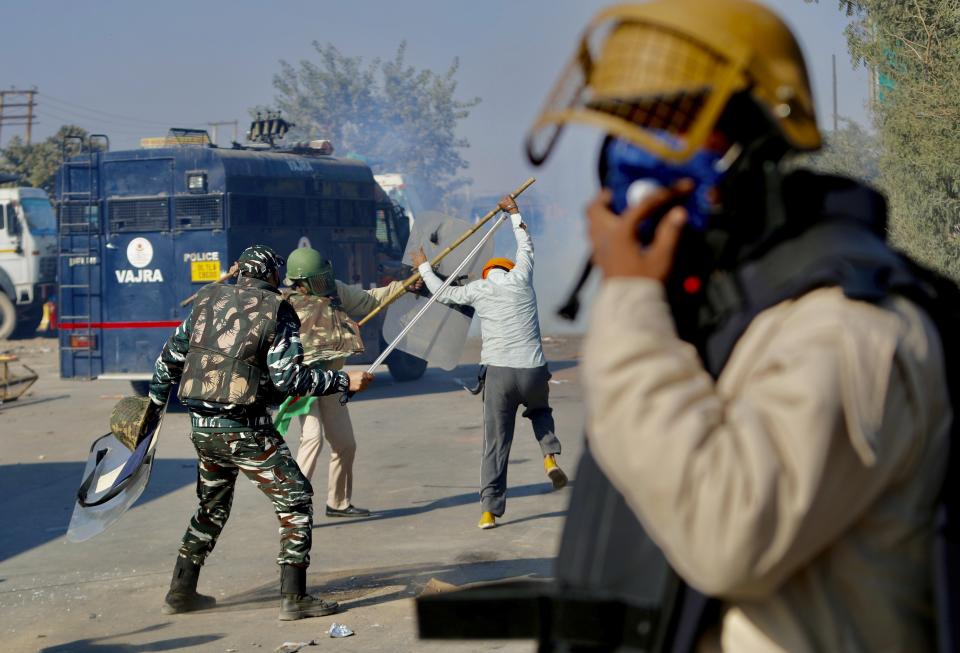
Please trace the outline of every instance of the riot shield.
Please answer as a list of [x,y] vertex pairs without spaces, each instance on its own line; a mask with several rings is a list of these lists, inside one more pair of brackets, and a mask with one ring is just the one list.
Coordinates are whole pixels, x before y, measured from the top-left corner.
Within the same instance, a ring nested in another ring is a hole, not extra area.
[[[459,362],[473,315],[472,308],[461,306],[449,306],[436,301],[397,347],[401,350],[446,370],[453,370]],[[449,217],[434,210],[417,215],[403,258],[405,264],[411,264],[411,254],[421,248],[431,260],[472,226],[465,220]],[[388,307],[382,333],[387,342],[392,342],[428,299],[424,297],[407,293]],[[481,229],[448,255],[439,263],[437,273],[444,278],[453,271],[486,233],[486,229]],[[460,285],[480,278],[483,265],[492,255],[492,241],[488,241],[461,273]]]
[[66,535],[68,541],[81,542],[98,535],[120,518],[141,495],[148,484],[155,456],[156,447],[163,420],[162,415],[155,428],[141,440],[133,453],[110,433],[100,437],[92,444],[80,487],[77,493],[74,509]]

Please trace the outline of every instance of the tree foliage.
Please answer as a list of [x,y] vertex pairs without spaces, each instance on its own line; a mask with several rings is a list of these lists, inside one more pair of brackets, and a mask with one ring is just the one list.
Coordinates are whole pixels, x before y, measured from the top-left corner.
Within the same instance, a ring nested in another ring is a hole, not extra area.
[[839,8],[856,18],[846,31],[853,62],[869,66],[879,83],[874,111],[880,147],[880,181],[889,198],[891,210],[891,234],[893,242],[916,258],[960,280],[960,4],[955,0],[906,0],[899,2],[884,0],[839,0]]
[[800,166],[814,169],[821,172],[846,176],[862,180],[876,185],[882,183],[880,176],[880,147],[877,137],[852,120],[840,118],[840,129],[825,134],[823,148],[817,152],[800,156],[796,163]]
[[439,205],[451,193],[468,182],[462,175],[468,164],[461,155],[470,143],[456,135],[458,125],[479,102],[478,98],[466,101],[456,99],[458,63],[456,58],[443,73],[413,67],[406,62],[406,42],[401,43],[393,59],[364,62],[364,58],[344,55],[333,45],[313,42],[318,59],[300,61],[298,67],[281,60],[281,71],[274,77],[273,84],[278,93],[274,106],[296,125],[287,138],[326,138],[331,140],[339,154],[356,154],[368,161],[376,172],[398,172],[416,180],[420,193],[428,203]]
[[27,144],[18,136],[13,138],[2,151],[2,163],[0,167],[5,171],[19,176],[20,180],[13,185],[26,185],[42,188],[52,194],[54,190],[54,180],[63,158],[62,146],[64,139],[69,136],[76,136],[86,139],[87,133],[83,128],[73,125],[65,125],[60,128],[57,133],[38,143]]

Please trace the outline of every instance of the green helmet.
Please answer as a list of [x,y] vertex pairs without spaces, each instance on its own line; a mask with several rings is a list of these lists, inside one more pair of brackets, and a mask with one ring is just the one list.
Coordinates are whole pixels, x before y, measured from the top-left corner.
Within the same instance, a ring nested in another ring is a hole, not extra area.
[[313,294],[322,295],[327,295],[336,291],[335,280],[332,263],[323,257],[321,253],[313,248],[306,247],[296,249],[290,254],[287,260],[287,281],[301,281]]

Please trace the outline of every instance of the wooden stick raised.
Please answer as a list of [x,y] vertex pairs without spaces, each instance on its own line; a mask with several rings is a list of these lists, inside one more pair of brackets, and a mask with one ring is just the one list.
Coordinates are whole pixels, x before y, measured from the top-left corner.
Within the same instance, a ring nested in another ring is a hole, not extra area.
[[[468,239],[501,211],[498,206],[487,213],[473,226],[433,258],[430,262],[431,266],[435,266],[452,251]],[[373,310],[358,322],[358,326],[363,326],[402,295],[406,293],[407,289],[421,279],[419,271],[415,270],[413,274],[402,282],[403,287],[385,299]],[[511,198],[515,199],[535,182],[535,178],[531,177],[510,194]]]

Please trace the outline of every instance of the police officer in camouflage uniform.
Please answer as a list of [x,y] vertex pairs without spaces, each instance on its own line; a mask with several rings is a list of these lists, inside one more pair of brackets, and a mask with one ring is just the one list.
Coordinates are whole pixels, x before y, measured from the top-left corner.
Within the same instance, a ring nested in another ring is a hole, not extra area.
[[[332,264],[313,248],[298,248],[289,255],[287,265],[287,283],[294,287],[287,299],[296,311],[300,320],[305,360],[308,365],[326,370],[341,370],[347,357],[365,351],[359,327],[349,317],[362,317],[379,306],[387,298],[403,290],[402,282],[395,281],[383,287],[366,290],[345,284],[335,279]],[[367,517],[371,512],[352,504],[353,468],[357,445],[347,406],[333,397],[310,398],[308,406],[301,406],[298,411],[301,427],[301,438],[296,460],[307,479],[312,479],[324,438],[329,441],[331,450],[325,511],[326,517]]]
[[170,614],[212,607],[216,600],[195,592],[200,568],[213,549],[229,515],[237,476],[242,471],[272,502],[280,523],[281,550],[277,560],[281,567],[281,621],[332,614],[338,605],[306,594],[306,577],[312,534],[312,488],[295,463],[285,443],[274,430],[266,408],[289,395],[323,395],[363,390],[372,378],[368,373],[314,370],[304,364],[297,314],[277,291],[283,259],[268,247],[257,245],[244,250],[238,261],[239,275],[236,285],[212,284],[199,291],[191,313],[170,338],[157,361],[149,395],[157,412],[167,403],[172,384],[179,383],[179,399],[191,412],[192,438],[199,459],[197,492],[200,504],[184,536],[163,611]]

